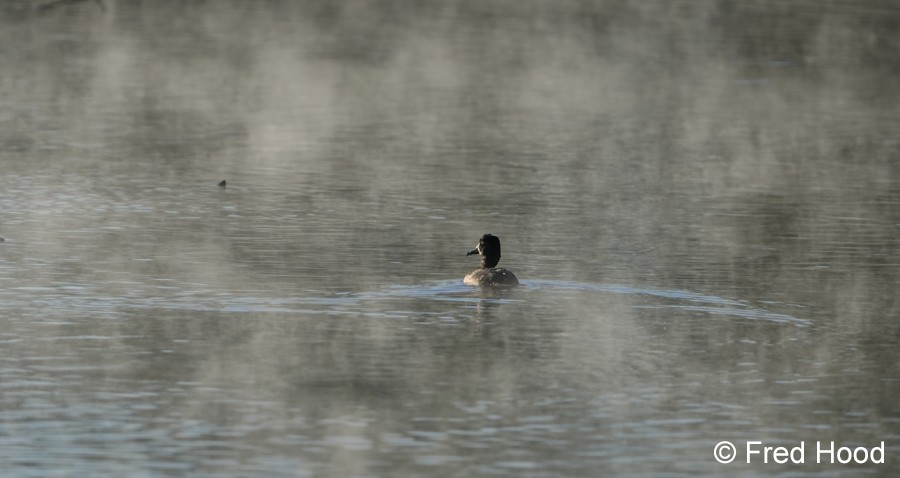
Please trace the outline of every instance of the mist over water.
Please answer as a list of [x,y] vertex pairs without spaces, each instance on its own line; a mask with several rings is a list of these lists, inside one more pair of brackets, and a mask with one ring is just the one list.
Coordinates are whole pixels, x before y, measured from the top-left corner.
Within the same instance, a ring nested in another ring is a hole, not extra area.
[[[481,2],[353,1],[12,1],[0,5],[0,394],[0,461],[4,476],[893,476],[900,462],[900,311],[896,296],[900,277],[900,7],[891,1],[501,1]],[[479,291],[461,283],[479,261],[465,255],[487,231],[502,238],[502,261],[523,283],[512,291]],[[816,464],[812,448],[817,440],[853,447],[886,444],[884,465]],[[805,465],[747,464],[741,445],[750,439],[776,447],[808,443]],[[717,464],[712,447],[725,439],[739,445],[735,463]]]

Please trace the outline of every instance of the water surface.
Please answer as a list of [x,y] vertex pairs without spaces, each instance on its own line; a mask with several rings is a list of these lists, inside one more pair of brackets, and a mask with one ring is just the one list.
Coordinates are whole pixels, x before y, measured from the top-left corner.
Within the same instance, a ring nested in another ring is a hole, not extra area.
[[[892,476],[900,459],[900,327],[897,298],[900,260],[900,105],[896,94],[899,9],[889,1],[771,4],[767,2],[350,2],[104,2],[9,2],[0,7],[0,237],[0,458],[5,476]],[[478,261],[465,255],[486,231],[502,238],[504,266],[516,272],[523,285],[510,291],[481,291],[461,284]],[[789,446],[807,442],[806,465],[747,464],[742,450],[734,464],[717,464],[712,447],[722,440]],[[843,446],[886,446],[885,465],[815,464],[811,446],[832,440]]]

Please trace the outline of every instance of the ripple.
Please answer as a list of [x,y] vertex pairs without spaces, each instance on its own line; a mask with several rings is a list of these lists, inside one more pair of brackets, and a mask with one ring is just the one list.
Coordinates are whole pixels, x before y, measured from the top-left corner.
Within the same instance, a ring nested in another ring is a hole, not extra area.
[[[405,318],[413,313],[404,309],[386,311],[381,307],[372,307],[371,302],[399,299],[424,300],[476,304],[505,304],[522,303],[530,299],[530,293],[562,291],[576,291],[650,297],[672,301],[647,304],[634,304],[634,308],[657,309],[675,309],[714,316],[725,316],[799,326],[811,325],[809,320],[752,306],[750,302],[676,289],[660,289],[612,284],[598,284],[548,280],[524,280],[520,288],[509,291],[485,291],[462,284],[460,280],[446,280],[413,285],[392,285],[380,290],[351,293],[337,293],[291,297],[274,297],[217,291],[201,284],[181,284],[174,282],[164,288],[174,292],[170,295],[151,295],[141,297],[141,291],[132,291],[131,297],[96,297],[84,293],[87,289],[76,284],[67,284],[62,287],[19,287],[13,291],[30,294],[32,303],[39,302],[45,315],[51,315],[54,311],[63,315],[73,310],[86,310],[107,315],[117,310],[180,310],[234,314],[274,313],[283,314],[375,315]],[[10,308],[26,304],[19,297],[11,300],[0,300],[0,307]],[[74,337],[58,337],[54,339],[105,340],[105,336],[78,336]],[[160,286],[152,286],[144,292],[160,291]],[[767,301],[763,305],[785,305]]]
[[563,281],[535,281],[523,281],[523,285],[542,290],[574,290],[604,292],[619,294],[648,296],[707,305],[669,304],[635,305],[632,307],[639,308],[677,309],[713,315],[721,315],[800,326],[810,326],[810,321],[785,314],[771,312],[761,308],[753,307],[746,301],[724,298],[707,294],[702,294],[684,290],[643,288],[614,284],[591,284]]

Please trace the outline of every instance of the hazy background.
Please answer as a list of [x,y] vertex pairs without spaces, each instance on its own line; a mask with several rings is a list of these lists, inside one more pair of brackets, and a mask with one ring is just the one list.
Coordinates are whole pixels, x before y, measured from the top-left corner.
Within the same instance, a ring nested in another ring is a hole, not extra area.
[[[0,4],[0,278],[0,465],[8,476],[497,476],[893,475],[900,459],[900,308],[897,301],[900,247],[900,5],[892,1],[229,1],[98,1],[36,2],[13,0]],[[728,439],[787,445],[824,439],[855,446],[888,445],[885,466],[716,464],[713,444]],[[504,266],[516,272],[524,285],[508,294],[483,294],[460,284],[478,260],[464,255],[486,231],[502,237]]]

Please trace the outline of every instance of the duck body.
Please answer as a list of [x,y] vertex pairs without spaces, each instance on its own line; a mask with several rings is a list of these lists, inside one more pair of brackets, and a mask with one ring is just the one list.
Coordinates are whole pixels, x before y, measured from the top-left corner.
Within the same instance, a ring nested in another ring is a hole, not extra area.
[[481,268],[475,270],[466,275],[463,282],[467,285],[486,287],[513,287],[519,285],[519,281],[511,271],[503,268],[497,268],[496,266],[501,256],[499,238],[490,234],[484,234],[475,249],[466,254],[471,255],[477,254],[481,256]]
[[510,287],[519,285],[517,277],[509,270],[502,268],[481,268],[473,271],[466,275],[463,281],[466,285],[486,287]]

